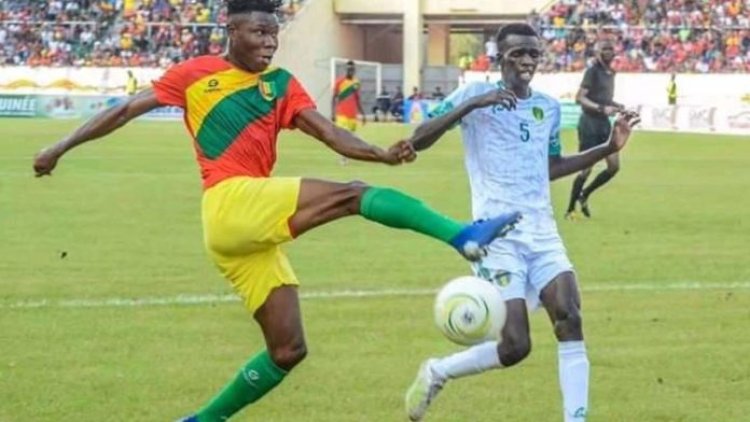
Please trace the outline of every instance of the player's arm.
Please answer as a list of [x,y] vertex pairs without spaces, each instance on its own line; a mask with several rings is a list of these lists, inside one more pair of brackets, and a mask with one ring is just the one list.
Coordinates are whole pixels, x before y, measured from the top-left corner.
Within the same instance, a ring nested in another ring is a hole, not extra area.
[[337,101],[339,92],[339,88],[337,83],[334,88],[332,97],[331,106],[331,121],[336,122],[336,113]]
[[592,167],[596,163],[610,155],[619,151],[626,145],[632,131],[632,128],[640,122],[640,117],[637,113],[630,111],[626,111],[618,114],[608,142],[597,147],[590,149],[578,154],[568,156],[554,155],[549,157],[549,176],[551,181],[580,171],[584,169]]
[[610,104],[604,104],[595,102],[588,97],[589,92],[594,86],[595,72],[593,68],[588,68],[585,73],[579,89],[576,95],[576,103],[580,105],[584,110],[593,113],[601,113],[610,116],[615,114],[620,108]]
[[585,110],[592,112],[596,112],[611,116],[625,109],[624,105],[613,101],[609,104],[597,103],[588,98],[589,89],[584,87],[580,87],[576,96],[576,102]]
[[37,177],[51,174],[59,159],[68,151],[83,143],[103,137],[126,124],[135,118],[161,106],[153,90],[147,89],[130,97],[125,101],[101,112],[94,116],[68,136],[55,144],[39,152],[35,158],[34,169]]
[[487,93],[473,97],[468,100],[463,102],[456,107],[449,110],[438,110],[435,117],[421,124],[415,131],[410,140],[416,150],[419,151],[429,148],[449,130],[457,124],[466,116],[474,110],[494,105],[500,105],[508,109],[515,109],[517,99],[515,95],[512,91],[503,89],[496,89]]
[[591,100],[587,97],[589,90],[588,88],[580,87],[576,95],[576,103],[580,105],[585,111],[594,112],[600,112],[603,106]]
[[411,144],[406,141],[399,141],[387,150],[378,147],[367,143],[352,133],[333,124],[315,109],[310,108],[301,111],[294,117],[294,125],[305,133],[317,139],[336,152],[349,158],[363,161],[380,162],[391,165],[414,161],[416,154]]
[[585,111],[600,113],[610,116],[625,108],[620,104],[616,103],[608,104],[597,103],[588,98],[589,89],[584,87],[580,87],[576,95],[576,101]]

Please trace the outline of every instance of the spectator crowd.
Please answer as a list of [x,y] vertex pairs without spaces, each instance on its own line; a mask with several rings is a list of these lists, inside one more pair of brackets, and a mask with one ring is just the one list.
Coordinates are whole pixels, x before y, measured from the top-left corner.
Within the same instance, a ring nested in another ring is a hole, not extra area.
[[[224,49],[226,16],[220,0],[1,0],[0,5],[0,64],[62,66],[164,66],[196,55],[221,53]],[[578,71],[586,67],[597,41],[605,37],[615,41],[616,55],[614,66],[618,71],[639,72],[750,72],[750,0],[559,0],[543,13],[532,12],[528,19],[545,41],[546,49],[541,71]],[[491,41],[492,34],[487,34],[484,52],[476,56],[464,53],[459,64],[463,69],[488,70],[493,66],[496,48]],[[284,23],[292,18],[304,0],[287,0],[279,17]]]
[[[750,0],[560,0],[542,14],[532,12],[528,19],[541,35],[546,45],[546,50],[540,71],[581,71],[594,54],[596,42],[605,37],[615,42],[616,56],[613,66],[619,71],[632,72],[750,72]],[[469,54],[462,55],[459,64],[465,70],[485,71],[491,68],[497,50],[492,44],[492,34],[487,34],[484,52],[475,57]]]
[[[42,66],[163,66],[202,54],[219,54],[224,50],[225,34],[222,24],[226,23],[226,13],[221,0],[1,0],[0,4],[0,64]],[[303,0],[286,0],[279,17],[283,24],[292,19]]]

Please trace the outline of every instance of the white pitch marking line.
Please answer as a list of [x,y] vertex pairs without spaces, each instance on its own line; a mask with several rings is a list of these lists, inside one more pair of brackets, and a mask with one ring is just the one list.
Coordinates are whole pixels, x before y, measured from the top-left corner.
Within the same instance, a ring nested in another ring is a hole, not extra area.
[[[219,295],[215,294],[207,294],[197,295],[182,294],[177,296],[129,298],[120,297],[95,299],[43,299],[26,301],[6,302],[0,302],[0,309],[64,308],[87,308],[177,306],[230,303],[239,302],[239,298],[232,294]],[[750,289],[750,282],[714,283],[688,282],[674,282],[672,283],[632,283],[616,284],[582,287],[583,292],[650,291],[658,292],[673,291],[744,289]],[[405,296],[429,296],[437,293],[437,289],[374,289],[372,290],[342,290],[301,292],[301,298],[307,300]]]

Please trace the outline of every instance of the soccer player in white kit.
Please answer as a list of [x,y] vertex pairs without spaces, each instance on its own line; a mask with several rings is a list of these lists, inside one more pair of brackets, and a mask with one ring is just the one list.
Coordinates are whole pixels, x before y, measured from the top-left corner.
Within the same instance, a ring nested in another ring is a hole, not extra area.
[[608,142],[576,155],[561,157],[560,136],[560,104],[553,98],[529,87],[543,52],[540,40],[533,28],[525,24],[511,24],[502,28],[497,36],[502,83],[478,82],[466,84],[448,96],[436,110],[433,117],[416,130],[410,141],[418,151],[428,148],[453,126],[460,123],[465,152],[465,163],[470,181],[474,219],[482,219],[513,210],[519,210],[525,218],[507,236],[492,243],[484,260],[474,267],[476,274],[500,286],[507,308],[507,321],[501,333],[501,341],[484,343],[447,357],[425,360],[406,396],[406,410],[411,421],[420,421],[432,401],[447,381],[493,369],[507,368],[521,362],[530,352],[528,309],[534,309],[540,301],[551,319],[558,342],[559,374],[563,400],[564,422],[585,422],[588,406],[589,364],[583,338],[580,295],[574,271],[556,227],[550,196],[550,181],[582,170],[623,148],[639,118],[635,112],[623,112],[618,115]]

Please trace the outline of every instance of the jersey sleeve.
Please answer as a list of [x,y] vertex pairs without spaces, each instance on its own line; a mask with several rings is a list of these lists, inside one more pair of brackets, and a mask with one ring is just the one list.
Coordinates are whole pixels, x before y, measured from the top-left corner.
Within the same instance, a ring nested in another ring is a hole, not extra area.
[[169,105],[185,108],[185,97],[186,83],[189,79],[188,74],[189,67],[189,62],[183,62],[170,68],[157,80],[152,81],[153,89],[159,103],[166,106]]
[[280,108],[280,119],[281,127],[285,129],[295,129],[294,120],[301,111],[308,109],[316,109],[315,103],[301,84],[295,77],[289,81],[289,85],[286,94],[281,101]]
[[[470,83],[459,87],[440,102],[428,115],[429,118],[436,118],[444,115],[450,112],[473,97],[474,85]],[[453,127],[458,125],[463,122],[458,120]]]
[[590,67],[584,72],[584,76],[582,81],[580,87],[585,89],[590,90],[593,88],[595,75],[594,66]]
[[554,101],[552,111],[552,124],[549,137],[549,157],[561,157],[561,142],[560,138],[561,122],[561,107],[560,102]]

